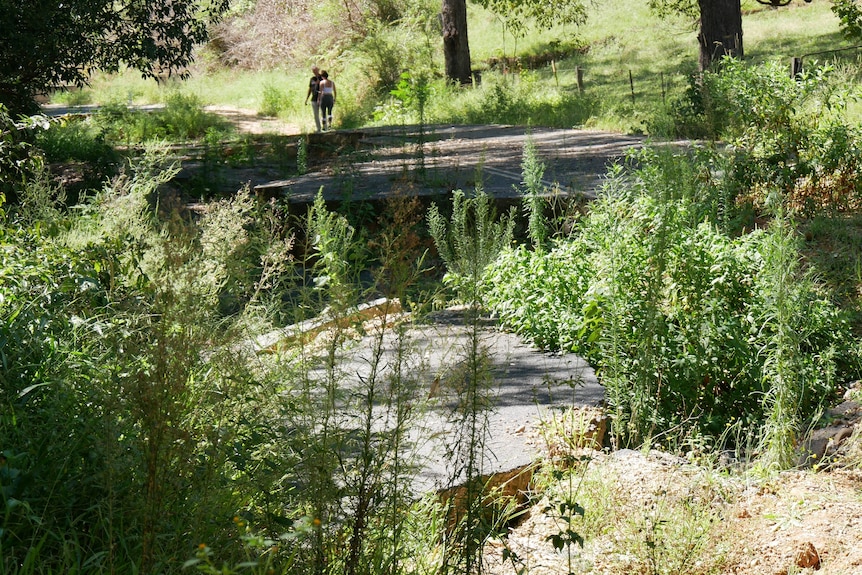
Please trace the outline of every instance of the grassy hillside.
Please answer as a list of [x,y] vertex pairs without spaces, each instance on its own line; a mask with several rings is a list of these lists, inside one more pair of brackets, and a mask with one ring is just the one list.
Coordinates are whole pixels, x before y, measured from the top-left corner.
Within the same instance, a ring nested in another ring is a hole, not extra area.
[[[494,14],[471,4],[469,15],[470,43],[474,69],[482,73],[483,87],[473,93],[451,92],[438,79],[443,66],[442,43],[428,47],[430,52],[406,61],[408,48],[401,50],[399,67],[414,74],[437,74],[426,110],[425,121],[524,123],[544,125],[595,127],[628,132],[653,131],[675,98],[684,90],[690,75],[697,67],[696,23],[681,17],[661,21],[650,12],[645,1],[608,0],[594,5],[586,26],[528,30],[526,38],[514,38]],[[310,112],[303,104],[309,67],[314,61],[331,71],[341,94],[337,114],[343,127],[353,127],[373,122],[416,121],[397,106],[389,109],[388,89],[377,86],[373,59],[392,58],[392,48],[365,45],[331,58],[312,57],[286,65],[283,70],[257,71],[214,69],[202,62],[187,81],[158,84],[127,74],[95,77],[91,88],[79,94],[60,96],[67,101],[95,102],[124,101],[147,103],[165,100],[166,94],[178,90],[195,94],[204,104],[225,105],[261,110],[267,107],[284,119],[308,128]],[[755,62],[775,60],[790,62],[790,58],[847,47],[827,0],[816,0],[808,4],[800,2],[781,9],[767,9],[753,2],[745,3],[744,30],[746,57]],[[529,71],[513,67],[491,66],[492,60],[517,57],[522,62],[547,54],[557,54],[556,60]],[[856,50],[805,57],[807,66],[834,58],[854,76],[858,67]],[[382,38],[396,47],[423,45],[414,28],[388,31]],[[585,94],[577,95],[577,68],[581,69]]]

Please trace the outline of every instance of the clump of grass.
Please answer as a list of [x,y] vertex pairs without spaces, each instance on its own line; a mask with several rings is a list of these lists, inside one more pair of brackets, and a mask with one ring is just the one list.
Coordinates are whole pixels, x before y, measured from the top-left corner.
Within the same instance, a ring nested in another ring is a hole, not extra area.
[[121,102],[114,102],[101,106],[94,118],[95,125],[103,132],[108,141],[120,144],[137,144],[155,140],[164,140],[180,142],[203,139],[207,135],[218,131],[225,135],[231,133],[232,129],[228,123],[218,115],[204,111],[201,102],[197,97],[179,92],[169,94],[164,107],[151,110],[132,108]]
[[258,114],[263,116],[272,117],[278,116],[280,112],[286,108],[288,97],[284,90],[272,84],[267,84],[263,86],[261,105],[258,108]]

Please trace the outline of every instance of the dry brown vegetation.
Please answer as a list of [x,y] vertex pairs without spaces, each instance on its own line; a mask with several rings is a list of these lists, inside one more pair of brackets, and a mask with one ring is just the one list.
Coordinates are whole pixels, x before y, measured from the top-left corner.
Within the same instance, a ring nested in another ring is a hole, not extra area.
[[300,64],[305,65],[307,60],[319,53],[327,38],[332,37],[336,30],[336,22],[315,19],[313,8],[316,3],[306,0],[293,1],[281,0],[261,0],[247,13],[233,15],[220,24],[213,32],[210,48],[214,53],[219,64],[230,67],[252,70],[261,70],[277,68],[287,65]]

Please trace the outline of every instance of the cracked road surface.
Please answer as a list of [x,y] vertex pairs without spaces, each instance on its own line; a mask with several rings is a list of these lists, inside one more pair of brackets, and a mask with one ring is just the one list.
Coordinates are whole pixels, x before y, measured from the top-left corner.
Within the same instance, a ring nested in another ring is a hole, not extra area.
[[255,190],[270,195],[282,195],[297,203],[309,203],[322,187],[326,200],[354,199],[379,200],[399,191],[419,196],[440,195],[456,189],[471,190],[480,182],[485,191],[497,198],[518,197],[521,193],[523,151],[528,139],[532,140],[539,160],[545,164],[544,183],[550,191],[594,197],[610,164],[624,157],[628,149],[643,146],[644,138],[597,131],[506,126],[455,126],[438,125],[425,127],[422,131],[416,126],[372,128],[349,132],[334,132],[314,135],[318,145],[325,148],[328,142],[350,135],[358,144],[358,151],[338,155],[336,151],[304,175],[258,184]]

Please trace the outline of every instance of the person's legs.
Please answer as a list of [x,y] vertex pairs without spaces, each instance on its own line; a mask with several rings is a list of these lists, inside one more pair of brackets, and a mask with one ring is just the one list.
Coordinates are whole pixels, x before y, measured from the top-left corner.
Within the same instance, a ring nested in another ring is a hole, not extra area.
[[334,103],[334,99],[330,96],[324,95],[321,107],[322,108],[322,112],[324,128],[332,129],[332,112]]
[[316,129],[319,133],[321,130],[320,109],[320,105],[316,99],[311,102],[313,111]]

